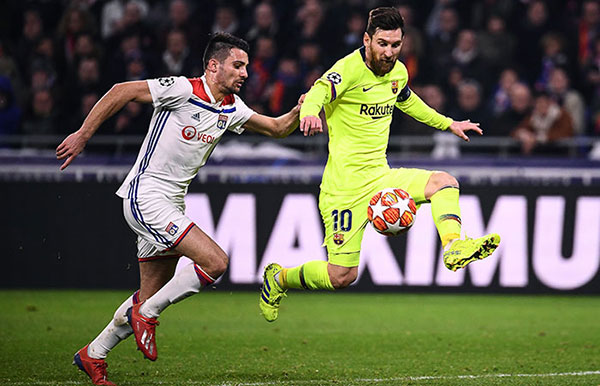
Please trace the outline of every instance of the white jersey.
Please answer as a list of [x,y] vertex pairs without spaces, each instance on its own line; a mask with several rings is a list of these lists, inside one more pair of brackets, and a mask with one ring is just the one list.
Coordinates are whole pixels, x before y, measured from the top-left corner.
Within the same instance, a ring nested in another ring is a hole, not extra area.
[[135,198],[150,194],[158,194],[181,201],[187,190],[189,184],[196,175],[200,167],[204,165],[226,129],[240,134],[245,130],[241,127],[255,112],[246,106],[244,102],[236,95],[229,95],[220,102],[216,102],[206,83],[205,77],[189,79],[182,76],[147,80],[152,97],[154,110],[149,129],[134,165],[117,192],[120,198]]

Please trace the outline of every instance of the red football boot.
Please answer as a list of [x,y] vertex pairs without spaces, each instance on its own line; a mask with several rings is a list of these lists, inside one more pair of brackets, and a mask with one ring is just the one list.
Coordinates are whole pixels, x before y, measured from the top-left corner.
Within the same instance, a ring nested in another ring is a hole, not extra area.
[[88,344],[77,352],[74,356],[73,364],[75,364],[90,377],[94,385],[103,385],[116,386],[116,384],[107,380],[107,371],[106,369],[108,365],[103,359],[96,359],[89,357],[87,352],[89,344]]
[[126,312],[129,324],[131,325],[137,345],[147,359],[154,361],[157,359],[157,350],[155,338],[155,329],[159,324],[156,318],[149,318],[145,317],[139,313],[139,308],[144,303],[138,303],[129,308]]

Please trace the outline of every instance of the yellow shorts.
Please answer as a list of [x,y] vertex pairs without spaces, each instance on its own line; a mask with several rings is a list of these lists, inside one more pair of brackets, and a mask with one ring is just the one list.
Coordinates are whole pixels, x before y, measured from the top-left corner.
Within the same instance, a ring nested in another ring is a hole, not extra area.
[[352,195],[333,195],[321,191],[319,198],[319,207],[325,228],[325,237],[323,245],[327,247],[329,263],[346,267],[354,267],[359,265],[361,244],[365,228],[368,222],[367,215],[368,202],[374,194],[385,188],[400,188],[408,192],[418,205],[427,202],[425,198],[425,187],[434,171],[410,168],[389,169],[390,170],[380,178],[374,186],[373,190],[362,196]]

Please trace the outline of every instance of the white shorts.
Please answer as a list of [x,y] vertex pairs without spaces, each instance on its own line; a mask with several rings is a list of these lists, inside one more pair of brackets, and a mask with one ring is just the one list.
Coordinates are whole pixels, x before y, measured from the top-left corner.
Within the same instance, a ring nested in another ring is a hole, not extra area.
[[173,250],[181,241],[194,225],[193,221],[184,215],[185,207],[183,200],[179,203],[175,203],[162,196],[156,197],[138,197],[134,199],[123,199],[123,211],[126,222],[137,235],[138,258],[139,262],[163,258],[178,257],[182,255]]

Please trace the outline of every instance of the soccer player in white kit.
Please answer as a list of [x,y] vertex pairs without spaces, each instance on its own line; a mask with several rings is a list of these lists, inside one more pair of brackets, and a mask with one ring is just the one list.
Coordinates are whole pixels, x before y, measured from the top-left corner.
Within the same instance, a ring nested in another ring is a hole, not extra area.
[[[298,126],[299,105],[280,117],[274,118],[261,115],[248,108],[237,95],[247,77],[248,55],[248,43],[229,34],[218,33],[211,38],[204,53],[205,74],[200,78],[190,79],[181,76],[120,83],[113,86],[92,109],[79,130],[69,135],[57,148],[57,159],[66,159],[60,169],[67,167],[82,150],[101,124],[130,101],[153,104],[154,110],[148,131],[136,161],[117,193],[122,198],[125,220],[137,235],[138,255],[140,274],[140,289],[119,306],[109,324],[94,340],[75,354],[74,361],[97,385],[115,385],[107,379],[105,358],[113,347],[133,333],[138,347],[146,358],[154,361],[157,357],[155,334],[158,316],[166,307],[198,292],[215,281],[227,268],[228,258],[223,250],[185,215],[184,197],[191,181],[206,161],[226,130],[241,134],[245,129],[272,137],[285,137]],[[174,275],[178,258],[183,255],[194,261]]]

